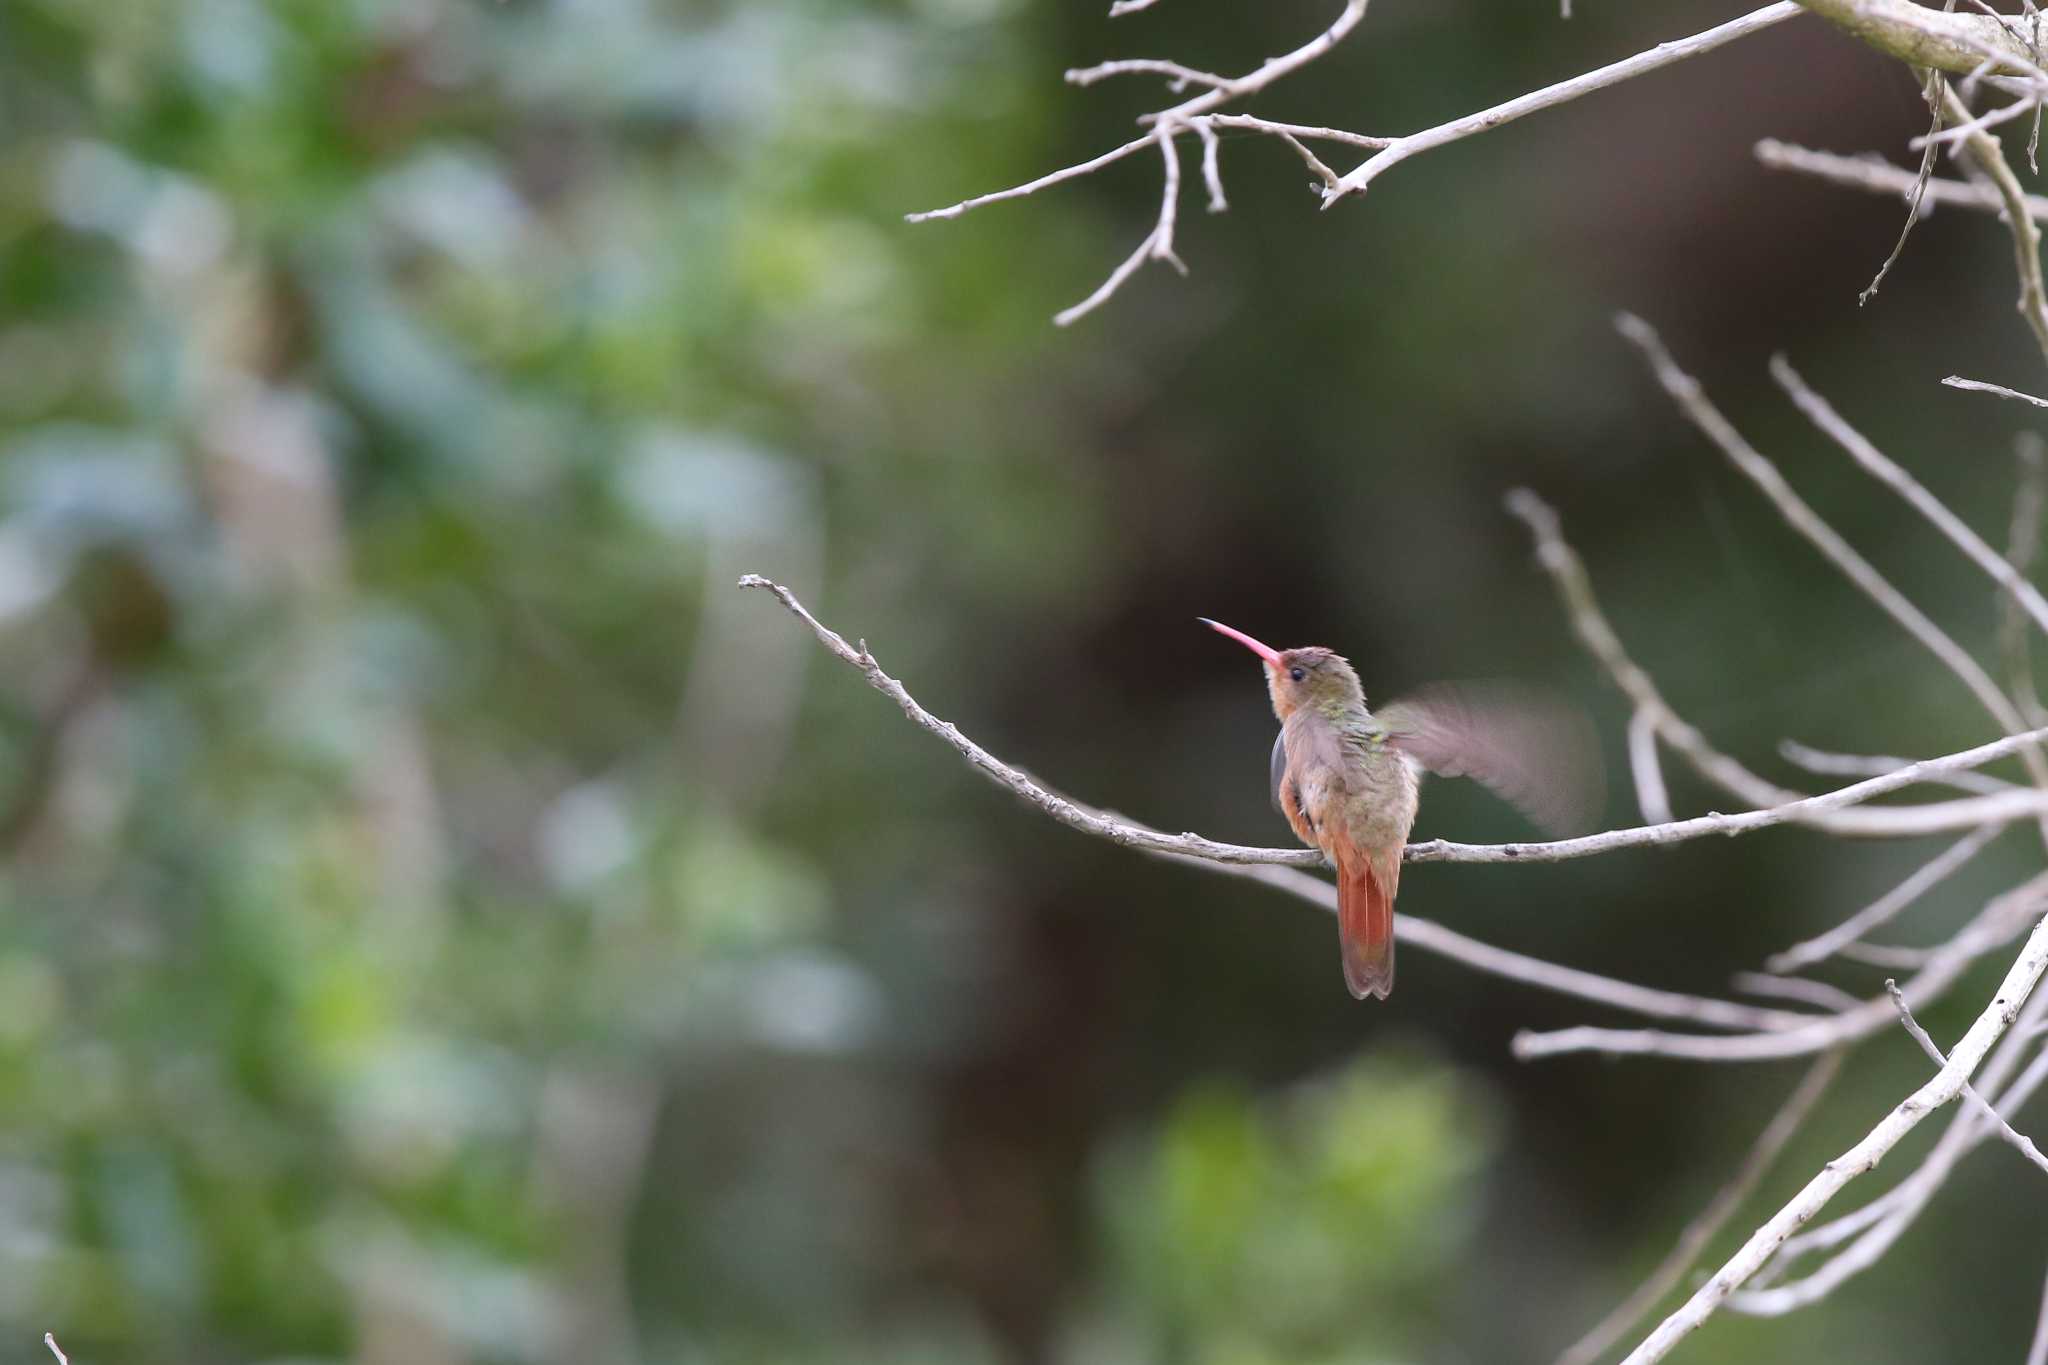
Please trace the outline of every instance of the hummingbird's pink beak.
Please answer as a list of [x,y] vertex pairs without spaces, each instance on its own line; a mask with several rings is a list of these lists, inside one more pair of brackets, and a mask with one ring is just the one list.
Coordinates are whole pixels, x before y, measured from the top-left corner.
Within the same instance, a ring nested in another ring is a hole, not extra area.
[[1279,652],[1240,631],[1208,618],[1196,618],[1201,622],[1216,631],[1241,643],[1258,655],[1270,666],[1277,667],[1281,662],[1281,656]]

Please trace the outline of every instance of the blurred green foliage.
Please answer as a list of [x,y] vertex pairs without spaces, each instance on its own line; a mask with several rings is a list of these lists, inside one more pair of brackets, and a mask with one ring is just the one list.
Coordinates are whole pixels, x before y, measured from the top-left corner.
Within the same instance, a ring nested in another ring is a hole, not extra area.
[[1470,1183],[1490,1149],[1485,1106],[1464,1080],[1419,1058],[1361,1062],[1262,1105],[1229,1085],[1197,1086],[1175,1104],[1160,1129],[1107,1158],[1098,1181],[1112,1239],[1115,1284],[1174,1357],[1206,1362],[1335,1361],[1408,1358],[1440,1328],[1446,1298],[1437,1291],[1468,1250]]
[[[47,1329],[80,1361],[1541,1360],[1628,1287],[1769,1111],[1751,1084],[1669,1068],[1513,1067],[1507,1032],[1579,1013],[1417,957],[1384,1011],[1343,998],[1329,925],[1283,901],[1085,842],[992,794],[735,577],[775,575],[977,737],[1091,799],[1228,837],[1282,839],[1261,791],[1269,718],[1242,661],[1187,624],[1198,611],[1347,650],[1376,694],[1437,675],[1551,674],[1594,694],[1498,496],[1525,481],[1559,501],[1624,629],[1682,706],[1746,754],[1789,734],[1836,747],[1930,752],[1981,737],[1982,722],[1713,469],[1605,336],[1615,306],[1651,313],[1766,440],[1793,430],[1757,401],[1762,355],[1784,345],[1979,525],[2002,524],[2008,414],[1938,406],[1931,378],[1955,370],[2014,381],[2004,247],[1982,224],[1930,222],[1872,310],[1850,304],[1895,232],[1895,212],[1761,179],[1744,149],[1762,131],[1834,145],[1896,145],[1918,117],[1910,80],[1819,34],[1800,35],[1405,168],[1344,214],[1309,214],[1294,159],[1255,138],[1225,144],[1233,213],[1183,216],[1190,281],[1151,271],[1084,328],[1049,327],[1146,229],[1157,185],[1134,168],[956,223],[907,228],[899,216],[1031,175],[1126,137],[1137,93],[1063,89],[1056,72],[1128,44],[1223,69],[1293,45],[1327,18],[1318,6],[1160,7],[1134,28],[1082,7],[976,0],[0,0],[0,1359],[38,1359]],[[1784,839],[1576,868],[1418,870],[1402,905],[1527,950],[1652,982],[1705,987],[1881,888],[1921,854]],[[1416,127],[1706,21],[1704,8],[1575,18],[1376,0],[1369,38],[1292,83],[1285,116]],[[1755,1359],[1853,1338],[1865,1360],[2006,1357],[2032,1307],[2039,1247],[1996,1199],[1976,1242],[1878,1273],[1836,1312],[1704,1334],[1690,1359]],[[1818,449],[1793,445],[1789,471],[1973,644],[1991,628],[1984,591]],[[1842,1124],[1788,1159],[1789,1180],[1921,1067],[1903,1046],[1844,1087]],[[1505,838],[1513,818],[1452,785],[1430,791],[1425,832]],[[1927,913],[1931,933],[2026,858],[2006,845]],[[1981,1309],[1929,1349],[1925,1308],[1962,1285]]]

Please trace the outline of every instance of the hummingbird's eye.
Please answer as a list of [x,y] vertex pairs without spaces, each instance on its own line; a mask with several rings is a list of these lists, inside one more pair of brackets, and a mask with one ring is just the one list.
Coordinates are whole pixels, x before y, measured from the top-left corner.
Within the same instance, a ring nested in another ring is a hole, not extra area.
[[1306,670],[1301,666],[1297,665],[1290,668],[1289,673],[1290,678],[1297,683],[1303,681],[1306,675]]

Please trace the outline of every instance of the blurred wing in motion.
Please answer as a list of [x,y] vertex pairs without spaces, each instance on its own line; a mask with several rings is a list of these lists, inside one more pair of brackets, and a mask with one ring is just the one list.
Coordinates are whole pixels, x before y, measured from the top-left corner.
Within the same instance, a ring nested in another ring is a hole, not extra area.
[[1544,693],[1498,682],[1436,683],[1374,712],[1398,749],[1425,768],[1440,776],[1473,778],[1516,806],[1546,831],[1561,835],[1586,831],[1599,813],[1604,799],[1604,777],[1596,737],[1586,716],[1570,704]]

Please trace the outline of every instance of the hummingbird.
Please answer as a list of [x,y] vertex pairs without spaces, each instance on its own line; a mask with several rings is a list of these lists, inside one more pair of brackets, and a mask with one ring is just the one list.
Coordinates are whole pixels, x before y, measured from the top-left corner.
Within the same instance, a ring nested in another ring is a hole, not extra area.
[[1405,847],[1417,813],[1422,774],[1472,777],[1516,805],[1539,824],[1557,833],[1581,827],[1598,802],[1601,785],[1590,729],[1578,711],[1502,683],[1436,684],[1375,710],[1368,709],[1360,678],[1348,661],[1324,646],[1280,650],[1209,618],[1196,618],[1261,657],[1274,713],[1282,725],[1270,755],[1272,801],[1302,842],[1321,849],[1337,871],[1341,957],[1345,980],[1353,998],[1388,997],[1394,982],[1394,905]]

